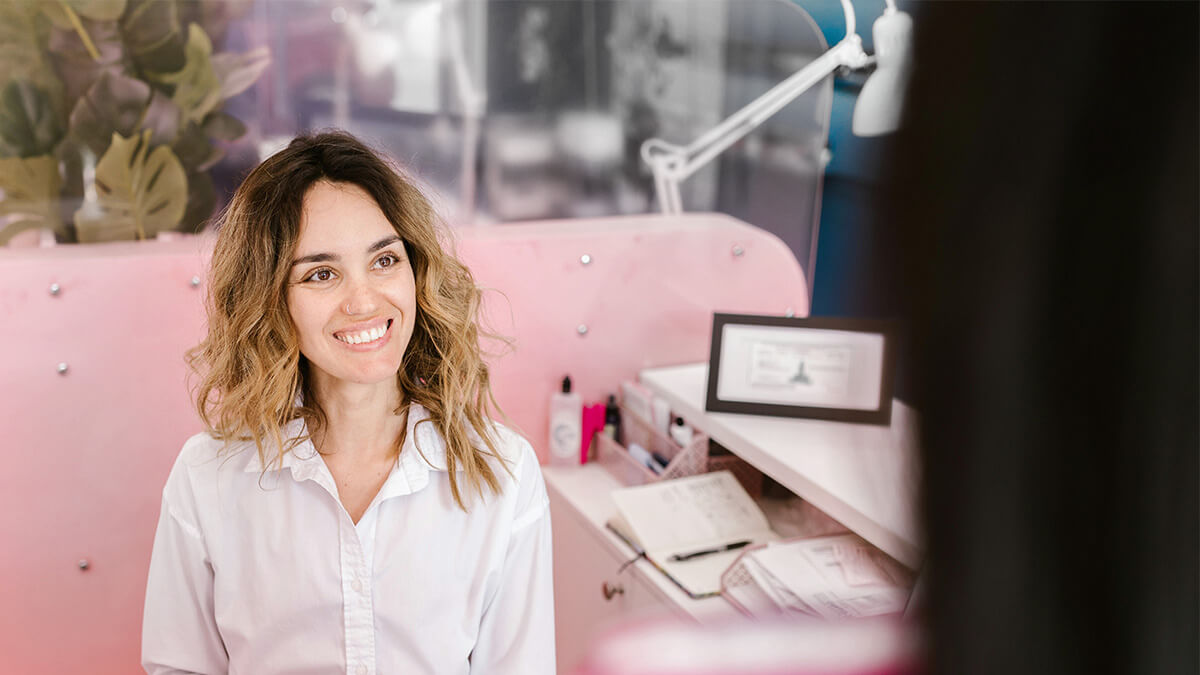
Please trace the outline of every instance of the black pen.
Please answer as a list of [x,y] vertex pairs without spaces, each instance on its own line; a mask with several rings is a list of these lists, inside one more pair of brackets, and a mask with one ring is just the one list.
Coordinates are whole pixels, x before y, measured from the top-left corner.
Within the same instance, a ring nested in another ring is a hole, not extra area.
[[720,547],[711,549],[707,549],[684,554],[677,554],[671,555],[668,559],[675,562],[684,561],[712,554],[719,553],[744,547],[752,542],[749,540],[743,540]]

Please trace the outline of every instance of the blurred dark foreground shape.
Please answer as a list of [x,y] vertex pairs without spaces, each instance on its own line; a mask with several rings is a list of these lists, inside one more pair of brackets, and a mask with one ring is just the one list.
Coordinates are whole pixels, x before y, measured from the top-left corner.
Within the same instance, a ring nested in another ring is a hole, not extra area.
[[1184,674],[1199,668],[1198,451],[1198,186],[1199,4],[1192,2],[922,3],[904,128],[893,140],[879,215],[871,285],[910,321],[908,366],[914,375],[914,404],[923,413],[924,519],[927,536],[926,670],[932,674]]

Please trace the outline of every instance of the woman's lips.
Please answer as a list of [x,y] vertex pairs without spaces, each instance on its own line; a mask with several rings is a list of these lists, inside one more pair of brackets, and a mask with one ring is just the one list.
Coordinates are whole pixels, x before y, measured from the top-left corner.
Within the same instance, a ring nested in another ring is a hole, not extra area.
[[334,338],[348,348],[368,349],[377,347],[387,342],[390,337],[390,328],[394,321],[388,318],[385,322],[369,327],[352,331],[341,331],[334,333]]

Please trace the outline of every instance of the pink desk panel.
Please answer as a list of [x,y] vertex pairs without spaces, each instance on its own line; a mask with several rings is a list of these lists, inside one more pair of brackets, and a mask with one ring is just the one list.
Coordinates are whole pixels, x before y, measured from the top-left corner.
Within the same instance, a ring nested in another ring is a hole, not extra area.
[[[202,337],[206,265],[212,242],[207,236],[163,241],[0,250],[0,453],[0,673],[138,673],[145,576],[165,477],[184,440],[201,429],[189,399],[183,352]],[[679,217],[647,216],[518,224],[456,230],[459,251],[487,291],[485,313],[493,328],[515,339],[515,350],[493,361],[493,386],[502,408],[545,458],[548,396],[569,373],[585,401],[599,401],[642,368],[707,360],[713,311],[808,315],[808,295],[802,271],[787,246],[770,234],[726,216],[691,214]]]

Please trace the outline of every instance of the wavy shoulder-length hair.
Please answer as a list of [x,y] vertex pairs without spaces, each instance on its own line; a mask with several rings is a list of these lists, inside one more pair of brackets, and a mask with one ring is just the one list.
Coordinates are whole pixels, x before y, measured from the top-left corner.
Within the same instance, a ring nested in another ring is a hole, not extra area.
[[[506,472],[510,470],[497,448],[497,437],[487,412],[500,412],[490,389],[489,372],[479,345],[479,337],[497,337],[479,328],[480,292],[468,268],[455,257],[451,239],[426,198],[402,172],[354,137],[341,131],[303,135],[250,171],[221,217],[211,263],[207,338],[188,353],[188,362],[200,379],[196,392],[196,408],[211,434],[222,440],[253,440],[264,469],[326,425],[326,416],[315,396],[286,302],[288,276],[299,238],[304,198],[317,180],[357,185],[371,195],[403,242],[414,271],[417,308],[413,333],[395,380],[403,398],[399,414],[412,403],[421,404],[444,441],[452,495],[459,507],[467,510],[456,474],[460,469],[470,490],[482,495],[484,487],[497,494],[501,484],[486,456],[496,457]],[[285,425],[299,417],[304,419],[309,434],[284,439]],[[404,443],[403,431],[394,452]]]

